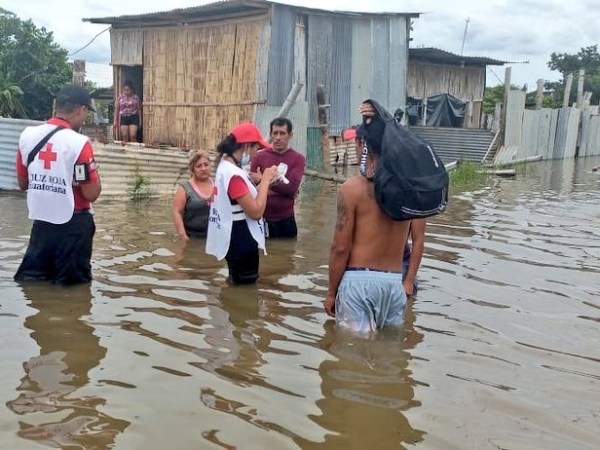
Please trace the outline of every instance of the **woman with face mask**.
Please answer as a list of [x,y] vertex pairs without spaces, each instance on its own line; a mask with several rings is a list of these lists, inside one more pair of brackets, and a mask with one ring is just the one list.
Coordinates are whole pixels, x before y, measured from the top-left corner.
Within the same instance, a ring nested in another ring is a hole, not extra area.
[[277,177],[277,167],[273,166],[264,170],[260,184],[257,189],[243,168],[254,156],[259,149],[269,147],[263,138],[259,129],[253,123],[241,123],[234,127],[226,138],[221,141],[217,147],[219,155],[218,164],[215,176],[215,184],[209,217],[206,252],[215,256],[219,260],[226,259],[229,270],[229,279],[234,284],[252,284],[258,279],[259,258],[258,249],[265,249],[264,223],[262,217],[265,209],[270,183]]

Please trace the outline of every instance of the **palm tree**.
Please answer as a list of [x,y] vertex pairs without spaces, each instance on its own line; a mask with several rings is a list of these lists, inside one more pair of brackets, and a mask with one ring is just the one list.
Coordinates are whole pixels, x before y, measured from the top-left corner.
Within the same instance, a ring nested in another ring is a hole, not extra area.
[[23,105],[19,97],[23,96],[23,92],[19,85],[9,80],[0,70],[0,116],[24,118],[27,118],[27,114]]

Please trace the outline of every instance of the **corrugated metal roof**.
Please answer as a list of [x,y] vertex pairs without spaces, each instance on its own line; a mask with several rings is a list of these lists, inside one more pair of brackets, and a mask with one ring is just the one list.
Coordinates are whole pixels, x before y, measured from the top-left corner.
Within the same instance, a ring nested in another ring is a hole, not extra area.
[[15,170],[15,163],[20,134],[26,127],[31,126],[39,125],[44,122],[22,119],[0,118],[0,189],[17,190],[18,188]]
[[434,63],[477,66],[496,65],[503,65],[507,62],[486,57],[470,56],[457,55],[437,48],[409,48],[409,61],[420,61]]
[[214,19],[220,19],[226,16],[239,16],[261,14],[270,10],[272,5],[279,5],[289,7],[306,13],[319,14],[335,14],[351,16],[400,16],[419,17],[420,13],[416,12],[409,13],[389,12],[383,12],[377,13],[328,10],[309,8],[291,5],[286,5],[275,2],[263,0],[230,0],[228,1],[220,1],[201,6],[176,9],[168,11],[133,15],[113,16],[97,18],[84,18],[83,21],[101,24],[110,24],[117,27],[130,26],[145,26],[186,23]]

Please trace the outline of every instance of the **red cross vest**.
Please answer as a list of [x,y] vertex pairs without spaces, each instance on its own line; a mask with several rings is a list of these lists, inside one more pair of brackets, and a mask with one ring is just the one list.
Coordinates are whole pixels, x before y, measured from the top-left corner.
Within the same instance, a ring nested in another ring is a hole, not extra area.
[[[55,224],[62,224],[68,222],[72,217],[74,209],[73,180],[74,166],[80,154],[88,140],[88,138],[68,128],[55,133],[40,151],[28,167],[28,181],[27,202],[30,219],[43,221]],[[44,124],[36,127],[28,127],[22,132],[19,142],[20,155],[23,163],[27,167],[28,155],[41,140],[56,127],[51,124]]]

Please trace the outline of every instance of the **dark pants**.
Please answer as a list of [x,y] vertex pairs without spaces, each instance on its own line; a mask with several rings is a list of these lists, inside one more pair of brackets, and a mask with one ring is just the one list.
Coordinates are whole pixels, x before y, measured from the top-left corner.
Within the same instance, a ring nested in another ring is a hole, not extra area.
[[279,221],[267,221],[268,233],[268,238],[293,238],[297,237],[297,227],[294,215],[293,216]]
[[91,259],[93,239],[95,232],[95,226],[92,214],[87,213],[75,213],[69,222],[58,225],[36,220],[33,224],[29,244],[21,264],[14,277],[15,281],[47,280],[55,284],[68,285],[82,283],[87,283],[91,281]]
[[123,126],[128,126],[132,125],[139,126],[140,122],[140,118],[138,113],[133,115],[127,116],[121,116],[120,121],[120,125]]
[[255,283],[258,278],[259,266],[259,258],[258,245],[252,236],[245,220],[233,222],[233,226],[229,250],[226,256],[229,272],[229,279],[234,284],[250,284]]

